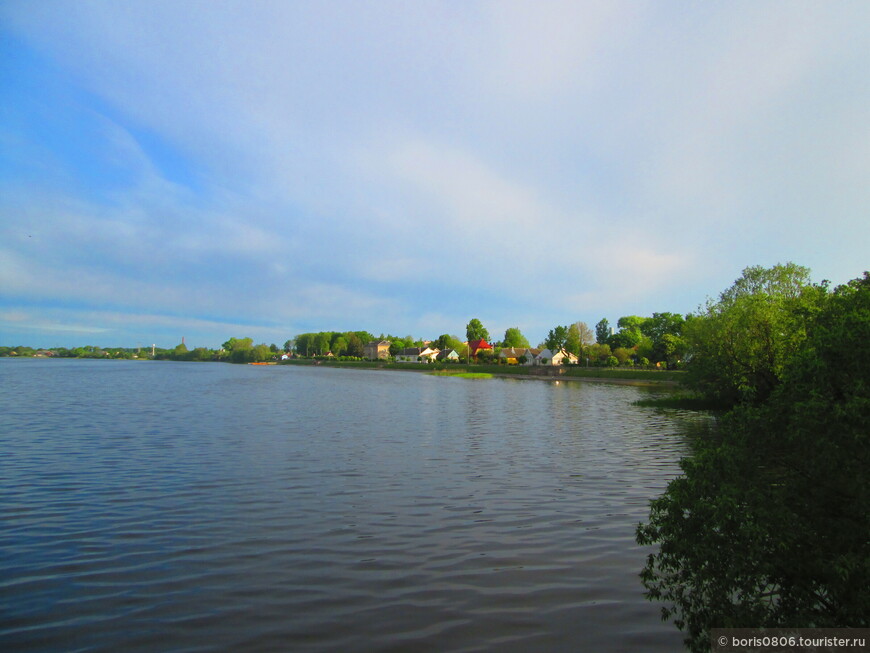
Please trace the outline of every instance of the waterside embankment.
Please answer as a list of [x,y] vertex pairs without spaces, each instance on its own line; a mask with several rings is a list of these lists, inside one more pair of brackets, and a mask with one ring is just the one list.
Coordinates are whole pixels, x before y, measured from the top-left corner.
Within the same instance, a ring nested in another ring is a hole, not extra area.
[[397,371],[409,371],[451,374],[464,372],[487,373],[499,378],[507,378],[533,380],[557,380],[630,385],[679,386],[685,372],[670,370],[660,370],[618,369],[594,367],[568,366],[515,366],[474,364],[470,365],[456,364],[399,363],[384,361],[339,361],[304,359],[292,359],[279,363],[283,365],[304,365],[348,369],[375,369]]

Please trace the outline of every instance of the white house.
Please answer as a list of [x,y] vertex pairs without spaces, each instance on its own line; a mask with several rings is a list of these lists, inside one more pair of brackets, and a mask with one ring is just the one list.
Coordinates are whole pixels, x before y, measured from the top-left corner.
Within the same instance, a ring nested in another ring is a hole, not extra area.
[[459,354],[453,349],[445,349],[447,350],[442,350],[437,354],[436,359],[439,361],[443,361],[454,362],[459,361]]
[[395,362],[422,362],[429,363],[434,361],[440,350],[427,347],[422,348],[416,347],[412,348],[406,348],[396,353],[395,358]]
[[577,356],[568,352],[563,349],[555,353],[546,348],[538,353],[535,357],[534,362],[535,365],[561,365],[569,362],[575,365],[578,361]]
[[544,348],[539,351],[535,356],[533,360],[533,365],[551,365],[552,363],[553,354],[550,349]]
[[568,352],[564,349],[563,349],[553,355],[552,360],[552,365],[577,364],[578,362],[578,358],[575,354]]

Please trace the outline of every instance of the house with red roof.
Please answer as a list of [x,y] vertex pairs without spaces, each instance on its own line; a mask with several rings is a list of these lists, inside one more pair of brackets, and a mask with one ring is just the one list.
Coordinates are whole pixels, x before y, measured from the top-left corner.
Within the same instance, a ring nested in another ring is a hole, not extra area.
[[470,355],[473,357],[477,356],[479,352],[486,350],[491,350],[494,348],[484,339],[480,339],[476,340],[472,340],[467,343],[470,351]]

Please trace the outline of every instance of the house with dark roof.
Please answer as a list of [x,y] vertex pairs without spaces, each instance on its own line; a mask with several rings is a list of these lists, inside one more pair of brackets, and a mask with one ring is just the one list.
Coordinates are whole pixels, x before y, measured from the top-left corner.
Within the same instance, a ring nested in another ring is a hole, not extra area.
[[529,354],[529,348],[523,347],[505,347],[500,350],[498,357],[499,361],[511,365],[519,365],[522,359],[529,361],[534,358],[534,354]]
[[453,349],[440,350],[435,359],[440,362],[458,362],[460,358],[459,354]]
[[396,362],[423,362],[427,363],[434,362],[439,352],[439,349],[434,349],[428,347],[420,347],[406,348],[397,352],[394,357]]

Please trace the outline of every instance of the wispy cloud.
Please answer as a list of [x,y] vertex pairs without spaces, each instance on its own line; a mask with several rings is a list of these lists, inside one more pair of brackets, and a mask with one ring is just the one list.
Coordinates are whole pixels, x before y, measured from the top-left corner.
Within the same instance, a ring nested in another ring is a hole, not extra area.
[[[154,2],[37,4],[12,1],[0,10],[9,62],[22,67],[1,90],[9,119],[2,129],[0,204],[0,307],[39,306],[156,316],[174,330],[181,315],[220,325],[294,331],[335,328],[461,333],[469,316],[488,316],[496,325],[528,324],[541,338],[552,324],[663,310],[688,311],[732,281],[746,265],[793,259],[838,282],[859,274],[866,265],[868,185],[870,108],[865,79],[870,47],[864,35],[870,4],[688,5],[683,3],[485,2],[470,5],[432,4],[325,5],[276,2],[216,4]],[[64,323],[44,316],[32,324]]]

